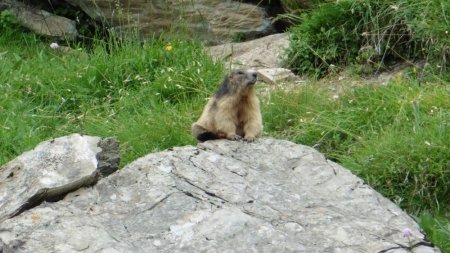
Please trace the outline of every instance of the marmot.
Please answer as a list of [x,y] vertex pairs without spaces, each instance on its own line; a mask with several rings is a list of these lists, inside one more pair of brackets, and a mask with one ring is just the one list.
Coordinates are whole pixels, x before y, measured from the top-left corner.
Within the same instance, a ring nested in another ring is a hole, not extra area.
[[259,101],[255,93],[254,85],[257,79],[257,74],[253,71],[238,70],[233,71],[225,78],[220,87],[213,97],[210,98],[204,109],[200,118],[192,126],[192,134],[198,141],[202,142],[208,140],[226,138],[230,140],[238,140],[243,138],[247,141],[254,141],[256,137],[260,135],[262,131],[262,118],[260,110]]

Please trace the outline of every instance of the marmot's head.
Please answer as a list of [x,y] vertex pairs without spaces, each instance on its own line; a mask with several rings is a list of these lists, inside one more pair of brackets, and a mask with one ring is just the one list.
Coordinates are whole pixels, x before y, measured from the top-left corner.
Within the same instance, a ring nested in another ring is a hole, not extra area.
[[239,93],[243,95],[253,88],[254,84],[255,84],[257,79],[257,75],[255,71],[251,70],[245,70],[237,69],[232,71],[228,76],[226,76],[221,86],[215,96],[218,97],[229,94],[235,94]]

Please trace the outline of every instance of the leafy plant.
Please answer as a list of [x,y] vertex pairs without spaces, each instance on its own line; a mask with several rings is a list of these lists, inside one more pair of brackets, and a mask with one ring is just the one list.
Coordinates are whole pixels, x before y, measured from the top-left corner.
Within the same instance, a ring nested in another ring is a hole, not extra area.
[[0,28],[3,30],[14,28],[20,23],[14,14],[14,13],[8,10],[5,10],[0,12]]
[[355,25],[362,19],[358,14],[354,15],[347,15],[352,5],[350,1],[341,1],[339,4],[329,3],[322,5],[311,13],[302,15],[303,22],[291,30],[290,47],[288,50],[288,64],[295,72],[302,73],[309,73],[320,77],[331,70],[335,66],[341,64],[346,64],[353,57],[357,54],[360,46],[357,39],[359,32]]
[[450,218],[446,219],[444,215],[437,218],[429,212],[426,211],[414,217],[415,218],[427,235],[427,239],[431,240],[437,246],[441,249],[443,253],[450,253]]

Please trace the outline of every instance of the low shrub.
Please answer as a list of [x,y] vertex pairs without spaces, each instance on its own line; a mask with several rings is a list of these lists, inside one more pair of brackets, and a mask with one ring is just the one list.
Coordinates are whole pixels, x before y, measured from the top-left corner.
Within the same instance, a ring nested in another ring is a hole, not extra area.
[[301,14],[302,23],[291,29],[290,47],[287,52],[288,58],[286,64],[296,72],[321,77],[331,72],[340,70],[340,67],[353,63],[362,64],[373,72],[382,70],[394,63],[407,61],[412,64],[420,58],[432,66],[426,70],[448,77],[449,63],[448,64],[450,38],[448,34],[450,6],[450,2],[443,0],[430,1],[424,0],[417,1],[407,0],[379,0],[375,1],[363,0],[353,1],[345,0],[320,5],[309,13]]
[[310,14],[304,14],[302,17],[303,22],[291,30],[290,45],[288,52],[288,65],[296,72],[313,74],[318,76],[322,76],[328,71],[340,63],[344,64],[358,52],[359,46],[357,38],[359,31],[354,31],[355,25],[362,17],[354,15],[346,15],[352,5],[351,3],[346,1],[339,4],[329,3],[322,5]]
[[8,10],[4,10],[0,12],[0,26],[1,30],[5,31],[6,30],[13,29],[17,28],[20,23],[14,14],[14,13]]

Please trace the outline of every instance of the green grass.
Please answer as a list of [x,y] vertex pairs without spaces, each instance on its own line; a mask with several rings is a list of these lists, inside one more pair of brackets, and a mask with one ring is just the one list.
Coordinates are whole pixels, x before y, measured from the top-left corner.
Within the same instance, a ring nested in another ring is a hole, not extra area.
[[151,39],[144,43],[134,42],[119,42],[113,39],[107,43],[98,40],[90,50],[80,48],[67,53],[51,49],[49,41],[43,42],[33,35],[10,30],[0,36],[0,55],[1,59],[0,86],[0,154],[0,164],[4,163],[43,140],[76,132],[101,136],[117,136],[123,145],[123,165],[152,151],[174,146],[194,143],[186,126],[191,124],[198,115],[204,100],[215,88],[222,78],[223,66],[215,63],[203,53],[200,43],[175,40]]
[[[50,43],[33,35],[13,30],[0,32],[0,142],[0,164],[3,164],[42,141],[76,132],[104,137],[115,136],[121,141],[122,166],[150,152],[195,143],[190,134],[190,126],[199,115],[207,97],[212,93],[220,82],[224,71],[223,66],[215,63],[203,53],[202,44],[174,39],[151,39],[141,43],[129,41],[97,41],[89,48],[73,45],[74,50],[66,53],[49,48]],[[287,92],[276,91],[261,100],[266,134],[315,147],[329,157],[350,169],[383,194],[414,215],[435,244],[445,252],[450,252],[448,236],[450,223],[449,216],[450,144],[450,86],[443,82],[423,83],[419,86],[415,79],[404,79],[386,86],[372,85],[357,80],[361,85],[350,85],[354,80],[339,83],[343,90],[336,98],[329,88],[331,81],[311,82],[295,90]]]
[[443,217],[437,217],[433,215],[428,212],[424,212],[417,217],[415,217],[418,222],[421,226],[422,229],[426,232],[427,238],[439,246],[443,253],[447,253],[450,252],[450,222],[448,218]]

